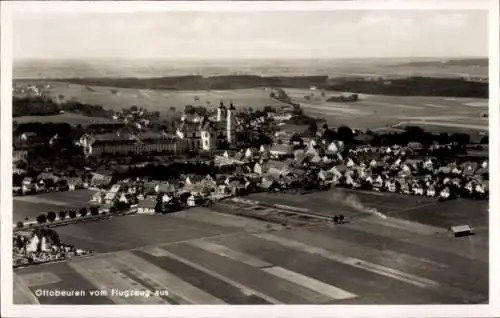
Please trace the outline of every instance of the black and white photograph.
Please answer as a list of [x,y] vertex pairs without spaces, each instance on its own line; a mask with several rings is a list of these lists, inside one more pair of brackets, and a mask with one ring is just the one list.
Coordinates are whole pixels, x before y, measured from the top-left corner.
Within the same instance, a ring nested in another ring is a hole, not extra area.
[[[97,305],[128,308],[126,314],[147,313],[147,307],[129,307],[125,305],[237,305],[305,305],[328,305],[344,309],[346,305],[481,305],[488,314],[499,292],[492,289],[490,235],[498,231],[498,212],[492,225],[490,196],[496,183],[498,140],[490,146],[490,122],[498,122],[498,110],[492,111],[490,81],[492,74],[491,37],[499,34],[490,30],[491,2],[479,1],[468,6],[404,7],[389,8],[332,6],[302,9],[297,4],[243,6],[229,2],[212,6],[146,4],[137,11],[118,1],[107,11],[101,3],[57,4],[20,5],[14,1],[8,8],[10,70],[2,73],[2,231],[8,227],[8,237],[2,235],[2,267],[8,267],[12,289],[2,287],[2,297],[9,295],[12,306],[57,310]],[[418,314],[419,307],[399,311],[410,314]],[[94,314],[106,312],[92,306]]]

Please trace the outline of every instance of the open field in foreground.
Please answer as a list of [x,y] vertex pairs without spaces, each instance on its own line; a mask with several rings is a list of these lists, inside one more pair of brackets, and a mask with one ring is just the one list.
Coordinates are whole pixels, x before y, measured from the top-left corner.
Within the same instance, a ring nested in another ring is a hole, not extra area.
[[52,211],[57,213],[62,210],[75,209],[80,209],[78,208],[89,206],[89,202],[88,202],[96,191],[84,189],[82,190],[64,192],[56,192],[43,194],[24,196],[17,196],[13,198],[13,221],[15,222],[23,220],[27,217],[34,220],[38,215]]
[[[305,89],[285,89],[286,93],[295,101],[301,104],[306,113],[325,119],[333,126],[346,125],[362,129],[374,129],[382,127],[395,125],[401,122],[408,122],[413,125],[421,123],[429,129],[458,129],[488,131],[488,119],[480,117],[488,111],[488,101],[479,99],[435,97],[413,97],[370,95],[363,95],[361,101],[354,103],[327,102],[328,98],[339,95],[339,92],[326,92],[324,97],[320,92],[315,92]],[[197,91],[172,91],[132,89],[78,85],[60,82],[39,81],[50,84],[49,94],[55,98],[62,94],[65,100],[75,99],[81,102],[101,105],[109,109],[118,110],[134,105],[168,114],[172,106],[181,111],[187,105],[211,107],[217,107],[222,99],[227,102],[232,101],[236,107],[251,107],[255,109],[260,109],[268,105],[279,108],[283,103],[270,98],[270,91],[264,88],[248,89]],[[314,94],[308,100],[304,96]],[[24,81],[15,81],[19,84]]]
[[[486,240],[477,240],[484,232],[472,237],[450,238],[443,228],[400,219],[396,212],[386,220],[368,214],[355,216],[350,223],[336,226],[329,224],[292,228],[219,213],[216,205],[211,209],[195,208],[163,216],[144,216],[138,215],[58,228],[62,239],[71,244],[101,252],[92,257],[16,270],[15,303],[70,304],[456,304],[484,302],[488,300],[488,258]],[[86,295],[69,297],[32,296],[38,290],[83,290]],[[163,291],[169,292],[148,297],[117,295],[112,289]],[[107,290],[107,295],[91,296],[89,290]],[[443,203],[438,212],[445,213],[448,203]],[[400,205],[400,211],[416,204]]]

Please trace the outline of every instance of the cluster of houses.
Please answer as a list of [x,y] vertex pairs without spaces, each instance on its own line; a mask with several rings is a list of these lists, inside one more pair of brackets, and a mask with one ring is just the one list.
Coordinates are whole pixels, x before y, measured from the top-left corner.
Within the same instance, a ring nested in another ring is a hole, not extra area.
[[118,204],[137,207],[138,213],[153,213],[186,206],[193,206],[207,203],[228,196],[244,195],[251,192],[264,191],[277,191],[296,188],[302,188],[312,185],[321,188],[336,186],[342,186],[358,189],[393,192],[411,195],[418,195],[448,199],[456,197],[488,198],[488,161],[475,162],[449,163],[445,164],[434,158],[413,158],[411,147],[361,148],[345,150],[342,142],[333,142],[323,147],[317,146],[313,139],[305,149],[294,150],[287,145],[278,145],[230,153],[227,151],[213,158],[217,173],[205,175],[190,174],[168,181],[123,180],[95,194],[91,201],[107,211]]
[[328,175],[333,175],[333,181],[355,188],[366,188],[381,191],[398,192],[404,194],[420,195],[445,199],[456,197],[487,198],[489,182],[488,171],[488,160],[466,161],[461,162],[453,161],[446,162],[440,158],[414,156],[411,148],[397,146],[375,149],[367,147],[350,150],[346,156],[344,163],[331,168]]
[[[70,176],[64,172],[52,172],[48,171],[40,173],[35,177],[24,177],[20,184],[13,184],[13,195],[26,195],[51,192],[64,191],[73,191],[81,189],[89,188],[104,187],[109,186],[112,180],[112,171],[102,170],[92,172],[82,171],[77,175]],[[18,174],[23,175],[26,171],[13,171]]]
[[152,180],[148,181],[136,180],[122,180],[114,184],[108,189],[103,189],[94,194],[90,201],[93,204],[99,205],[101,210],[106,211],[111,211],[118,206],[127,207],[136,207],[139,214],[150,214],[169,211],[208,203],[231,195],[239,195],[251,190],[249,188],[255,184],[251,179],[240,175],[207,175],[203,176],[192,174],[168,181],[164,181]]
[[51,88],[52,87],[48,84],[43,85],[41,84],[35,85],[31,84],[27,84],[27,85],[13,87],[13,92],[14,96],[28,96],[37,97],[42,96],[45,91]]
[[62,244],[51,239],[51,235],[47,235],[44,231],[52,231],[50,230],[34,230],[36,231],[24,232],[18,232],[13,234],[13,266],[16,267],[64,260],[72,257],[86,255],[91,253],[91,251],[75,248],[74,246]]
[[158,208],[158,201],[167,206],[178,202],[177,198],[182,197],[181,202],[189,207],[219,196],[243,194],[252,191],[276,189],[300,188],[312,182],[322,187],[343,186],[358,189],[365,189],[444,198],[461,197],[488,198],[488,160],[456,162],[444,162],[440,158],[422,157],[417,154],[415,145],[384,147],[362,147],[347,149],[340,140],[329,143],[323,140],[308,139],[302,149],[293,144],[277,144],[231,152],[227,151],[214,157],[213,162],[215,169],[213,174],[201,176],[192,174],[168,181],[122,180],[112,186],[112,171],[84,172],[80,175],[71,177],[50,172],[43,172],[35,178],[24,178],[21,185],[14,185],[14,193],[19,194],[28,194],[51,191],[71,191],[83,188],[93,188],[108,189],[99,191],[94,197],[92,201],[108,209],[117,204],[137,205],[139,211],[151,212]]
[[112,117],[116,121],[124,123],[130,123],[134,125],[137,129],[141,129],[152,126],[151,125],[152,120],[156,117],[155,112],[151,112],[143,109],[135,107],[131,107],[130,109],[124,109],[115,113]]

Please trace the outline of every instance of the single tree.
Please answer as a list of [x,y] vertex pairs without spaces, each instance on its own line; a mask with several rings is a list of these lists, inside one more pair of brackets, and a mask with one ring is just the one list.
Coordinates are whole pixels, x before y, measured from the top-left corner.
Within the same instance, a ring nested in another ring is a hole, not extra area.
[[344,223],[344,220],[345,218],[343,214],[340,214],[339,217],[339,223],[342,223],[340,224]]
[[87,210],[85,207],[82,207],[79,211],[79,213],[81,217],[85,217],[86,216],[88,211]]
[[65,211],[60,211],[59,214],[59,218],[60,220],[64,220],[66,218],[67,214],[67,212]]
[[193,115],[195,113],[196,109],[191,105],[186,105],[184,109],[184,113],[186,114]]
[[342,126],[338,128],[337,133],[337,138],[345,142],[347,142],[351,141],[354,136],[352,129],[346,126]]
[[98,207],[94,206],[93,206],[91,207],[90,208],[90,214],[93,216],[95,216],[99,214],[99,210]]
[[157,200],[157,202],[155,206],[155,213],[162,213],[164,209],[163,210],[163,205],[161,200]]
[[489,144],[489,138],[487,134],[486,136],[482,137],[481,142],[480,140],[480,144]]
[[43,214],[42,214],[38,216],[37,219],[37,223],[42,224],[46,223],[47,219],[47,217]]
[[54,222],[57,216],[55,212],[51,211],[47,214],[47,218],[49,222]]
[[317,121],[311,121],[309,124],[307,131],[308,131],[309,135],[313,136],[316,135],[316,134],[318,130],[318,126],[316,122]]
[[24,223],[21,221],[17,222],[17,225],[16,225],[18,229],[20,229],[24,227]]

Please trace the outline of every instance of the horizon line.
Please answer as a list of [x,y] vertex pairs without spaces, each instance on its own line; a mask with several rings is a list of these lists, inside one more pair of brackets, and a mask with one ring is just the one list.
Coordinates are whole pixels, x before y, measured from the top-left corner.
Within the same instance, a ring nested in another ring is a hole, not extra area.
[[489,56],[415,56],[411,57],[407,56],[373,57],[206,57],[208,58],[200,57],[193,57],[186,56],[182,57],[140,57],[132,58],[126,57],[122,58],[118,57],[62,57],[64,58],[56,57],[26,57],[18,58],[14,57],[11,61],[44,60],[56,61],[58,60],[62,61],[75,60],[81,61],[82,60],[142,60],[209,60],[266,60],[347,60],[380,59],[378,60],[387,59],[462,59],[489,59]]

